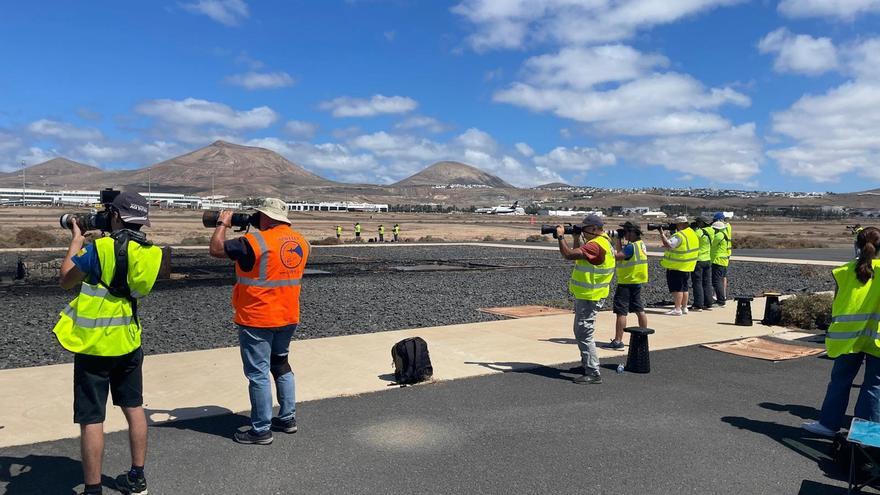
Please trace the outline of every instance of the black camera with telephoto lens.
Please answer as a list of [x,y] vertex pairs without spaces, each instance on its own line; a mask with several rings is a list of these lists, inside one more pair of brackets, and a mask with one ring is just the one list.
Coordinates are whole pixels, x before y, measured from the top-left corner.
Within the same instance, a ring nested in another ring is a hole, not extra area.
[[[233,213],[230,222],[232,226],[239,228],[238,232],[246,230],[251,226],[258,227],[259,225],[259,212],[252,213]],[[212,210],[204,211],[202,221],[205,228],[215,228],[219,220],[220,211]]]
[[[580,235],[582,232],[582,227],[579,225],[575,225],[567,224],[563,226],[564,228],[564,233],[567,235]],[[541,235],[553,235],[554,238],[557,238],[556,231],[556,225],[542,224],[541,229]]]
[[59,222],[62,228],[68,229],[72,229],[75,222],[82,232],[98,230],[105,232],[111,232],[110,219],[111,209],[113,201],[121,192],[108,187],[100,191],[100,201],[103,209],[99,211],[94,211],[90,213],[70,213],[64,214],[60,217]]
[[677,229],[677,225],[674,223],[665,224],[651,223],[647,223],[647,231],[674,231]]

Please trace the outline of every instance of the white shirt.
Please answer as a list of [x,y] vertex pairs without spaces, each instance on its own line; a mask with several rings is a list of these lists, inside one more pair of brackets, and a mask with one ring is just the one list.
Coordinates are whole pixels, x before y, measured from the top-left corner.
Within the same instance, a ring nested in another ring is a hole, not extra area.
[[682,237],[680,236],[674,236],[668,239],[669,246],[671,247],[668,249],[674,249],[681,245],[682,241]]

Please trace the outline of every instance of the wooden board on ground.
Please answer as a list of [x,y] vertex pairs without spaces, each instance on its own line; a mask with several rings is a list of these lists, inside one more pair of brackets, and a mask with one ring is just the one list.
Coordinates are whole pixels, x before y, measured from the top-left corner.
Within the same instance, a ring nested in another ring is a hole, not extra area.
[[720,343],[705,344],[701,346],[711,349],[742,356],[773,361],[787,360],[817,355],[826,351],[822,347],[812,347],[782,343],[759,337],[752,337],[739,340]]
[[553,315],[564,314],[571,314],[570,310],[546,306],[534,305],[524,305],[522,306],[504,307],[482,308],[479,309],[481,312],[514,318],[522,318]]

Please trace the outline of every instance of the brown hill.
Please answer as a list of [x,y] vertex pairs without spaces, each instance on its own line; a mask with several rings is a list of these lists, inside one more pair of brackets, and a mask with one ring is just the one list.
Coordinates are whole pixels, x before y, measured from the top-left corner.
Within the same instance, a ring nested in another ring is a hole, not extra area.
[[478,185],[501,188],[512,188],[512,186],[500,178],[482,171],[474,167],[462,163],[450,161],[440,161],[409,177],[392,185],[394,187],[428,186],[457,184],[462,185]]
[[[103,172],[100,168],[70,160],[63,157],[56,157],[45,162],[24,168],[27,187],[36,188],[48,187],[69,188],[77,187],[82,182],[82,177],[90,177]],[[21,187],[21,171],[14,171],[0,175],[0,186]]]
[[263,195],[290,196],[290,189],[299,186],[329,186],[335,183],[308,171],[271,150],[234,144],[223,141],[216,141],[210,145],[187,154],[173,158],[146,168],[116,174],[116,180],[122,186],[146,189],[148,179],[153,189],[158,190],[191,193],[210,194],[212,190],[219,194],[238,197]]

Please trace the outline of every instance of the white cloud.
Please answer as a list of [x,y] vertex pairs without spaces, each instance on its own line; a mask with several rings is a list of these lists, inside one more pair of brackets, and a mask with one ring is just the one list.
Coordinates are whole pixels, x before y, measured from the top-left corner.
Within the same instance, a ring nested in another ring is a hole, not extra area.
[[252,71],[250,72],[228,76],[225,80],[227,83],[245,88],[249,90],[269,89],[273,89],[292,86],[296,82],[294,78],[285,72],[256,72]]
[[778,6],[779,12],[789,17],[799,18],[810,17],[830,17],[845,20],[853,20],[857,15],[876,13],[880,13],[880,0],[781,0]]
[[698,81],[686,75],[671,73],[651,75],[622,84],[615,88],[604,90],[589,90],[581,91],[567,88],[541,87],[519,82],[494,94],[494,101],[516,104],[537,112],[549,111],[558,116],[590,124],[599,132],[637,136],[721,130],[729,126],[728,122],[719,116],[704,112],[726,104],[746,106],[751,102],[748,97],[729,88],[706,88]]
[[613,165],[617,162],[614,153],[603,152],[593,148],[575,146],[570,148],[564,147],[556,147],[548,153],[544,155],[535,156],[533,159],[535,163],[544,167],[555,171],[568,170],[580,172],[584,172],[597,167]]
[[643,163],[660,165],[668,169],[705,178],[718,183],[746,183],[759,173],[762,159],[762,147],[755,134],[755,124],[749,123],[723,130],[704,133],[662,137],[643,142],[626,142],[616,143],[612,148],[617,155]]
[[785,28],[780,28],[765,36],[757,45],[761,53],[775,55],[774,68],[777,72],[789,72],[816,75],[835,69],[838,65],[837,51],[831,39],[826,37],[815,38],[808,35],[799,34],[795,35]]
[[270,149],[284,156],[290,160],[316,172],[327,171],[339,176],[342,180],[350,182],[380,180],[391,182],[385,175],[384,169],[375,157],[368,153],[358,153],[343,144],[333,143],[314,144],[301,141],[287,141],[272,137],[249,140],[246,144]]
[[522,142],[516,142],[515,145],[516,150],[522,155],[526,157],[531,157],[535,155],[534,149],[526,143]]
[[396,124],[394,128],[403,130],[422,129],[431,133],[440,133],[449,130],[449,127],[438,120],[434,118],[425,116],[411,116]]
[[217,126],[227,129],[238,130],[258,129],[270,126],[278,119],[278,115],[269,107],[263,106],[241,111],[233,109],[225,104],[192,98],[181,100],[160,99],[146,101],[136,106],[136,111],[141,114],[152,117],[158,121],[175,126],[193,127],[206,125]]
[[316,133],[319,126],[314,123],[304,121],[290,120],[285,124],[284,129],[286,133],[294,137],[298,137],[306,139],[312,138]]
[[819,182],[837,181],[841,176],[855,174],[874,179],[880,179],[880,83],[875,81],[858,80],[849,82],[820,95],[805,95],[787,110],[773,114],[773,131],[794,141],[791,145],[770,150],[768,154],[777,160],[782,171],[791,175],[807,177]]
[[247,3],[242,0],[199,0],[192,3],[181,4],[183,8],[190,12],[198,14],[205,15],[215,21],[228,26],[236,26],[250,15]]
[[846,46],[843,51],[848,71],[861,80],[880,80],[880,38],[869,38],[853,45]]
[[539,86],[568,87],[576,89],[586,89],[601,83],[634,80],[655,67],[665,67],[669,63],[665,56],[658,55],[646,55],[628,46],[618,44],[587,47],[567,47],[556,53],[537,56],[527,59],[523,65],[523,71],[528,82]]
[[451,10],[455,13],[461,15],[474,25],[475,31],[468,39],[469,44],[478,51],[499,48],[513,49],[521,48],[527,44],[549,41],[566,45],[616,41],[632,37],[637,30],[671,22],[718,7],[736,4],[743,0],[485,0],[464,0]]
[[47,119],[40,119],[29,124],[27,128],[29,132],[41,136],[55,138],[61,140],[81,141],[101,139],[103,136],[99,130],[91,128],[81,128],[69,123],[56,121]]
[[385,96],[377,93],[369,99],[355,98],[344,96],[320,103],[319,108],[323,110],[331,111],[334,117],[369,117],[382,114],[393,114],[410,112],[419,105],[413,98],[398,96]]

